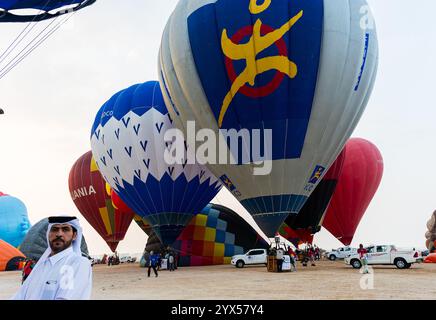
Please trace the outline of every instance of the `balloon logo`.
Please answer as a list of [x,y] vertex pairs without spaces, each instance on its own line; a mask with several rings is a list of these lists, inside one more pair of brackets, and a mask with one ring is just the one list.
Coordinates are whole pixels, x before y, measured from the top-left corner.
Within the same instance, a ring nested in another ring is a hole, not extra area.
[[[237,140],[241,142],[234,146],[231,139],[226,139],[223,152],[217,145],[217,154],[230,153],[234,162],[223,163],[218,161],[206,165],[225,185],[250,213],[263,231],[271,238],[288,215],[297,215],[310,195],[344,147],[361,117],[372,91],[378,63],[378,42],[375,28],[362,28],[360,22],[362,18],[361,7],[367,3],[363,0],[355,1],[294,0],[252,1],[219,0],[213,1],[184,0],[179,2],[164,31],[159,58],[160,82],[166,105],[175,125],[187,135],[190,121],[194,121],[197,129],[212,129],[216,136],[228,136],[232,130],[238,133]],[[271,161],[271,170],[265,174],[253,174],[259,162]],[[258,153],[254,151],[258,144],[262,151]]]

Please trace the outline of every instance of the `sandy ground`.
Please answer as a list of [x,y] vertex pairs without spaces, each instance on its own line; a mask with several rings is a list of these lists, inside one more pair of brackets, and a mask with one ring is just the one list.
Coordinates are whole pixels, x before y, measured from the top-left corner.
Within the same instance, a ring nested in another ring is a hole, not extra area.
[[[97,300],[106,299],[114,300],[125,299],[162,299],[197,300],[228,299],[232,300],[271,299],[289,300],[300,299],[436,299],[436,264],[418,264],[407,270],[400,270],[390,266],[374,266],[373,271],[373,289],[370,289],[372,281],[370,277],[363,278],[362,274],[341,262],[320,261],[316,267],[302,267],[299,263],[297,272],[289,273],[268,273],[265,266],[252,266],[239,269],[229,265],[200,267],[180,268],[174,272],[162,270],[157,278],[152,274],[151,278],[146,278],[146,271],[137,264],[130,264],[110,267],[103,265],[94,266],[93,271],[94,282],[92,298]],[[7,299],[14,294],[19,287],[20,272],[2,272],[0,276],[0,299]],[[361,283],[370,288],[365,290],[361,288]]]

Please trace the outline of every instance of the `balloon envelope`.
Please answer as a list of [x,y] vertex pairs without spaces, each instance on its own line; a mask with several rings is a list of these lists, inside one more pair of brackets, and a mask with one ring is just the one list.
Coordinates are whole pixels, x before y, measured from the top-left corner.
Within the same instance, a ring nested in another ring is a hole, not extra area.
[[125,203],[139,215],[146,218],[164,244],[172,244],[195,213],[199,212],[217,193],[221,186],[219,182],[206,168],[196,164],[167,164],[164,157],[165,151],[172,147],[164,138],[166,131],[173,128],[172,120],[165,106],[158,83],[152,81],[130,87],[116,94],[102,106],[97,115],[92,131],[91,140],[92,150],[98,166],[105,179]]
[[114,253],[120,241],[122,241],[133,219],[134,214],[132,210],[119,202],[117,197],[118,205],[123,208],[114,208],[111,195],[106,192],[106,183],[100,173],[92,156],[92,152],[90,150],[77,160],[70,171],[69,180],[69,187],[72,198],[76,206],[81,213],[91,225],[107,243]]
[[[32,227],[27,234],[20,246],[20,251],[28,258],[32,259],[36,261],[40,259],[40,258],[48,247],[47,236],[48,222],[48,218],[46,218],[41,220]],[[82,255],[89,256],[87,245],[84,237],[82,237],[82,241],[81,246]]]
[[30,228],[30,222],[28,218],[27,210],[25,204],[20,200],[14,197],[8,195],[0,195],[0,238],[15,247],[19,246],[26,234]]
[[[186,227],[171,247],[179,256],[178,266],[195,266],[208,265],[229,264],[233,255],[245,253],[247,250],[255,248],[269,248],[268,243],[255,231],[251,225],[235,212],[230,209],[220,205],[213,204],[209,204],[197,215],[192,220]],[[156,236],[153,233],[149,238],[146,249],[148,252],[163,249],[163,247]]]
[[[168,109],[178,128],[187,133],[189,127],[186,121],[194,121],[198,129],[210,128],[215,131],[217,137],[230,135],[237,138],[224,140],[224,148],[217,143],[218,153],[230,152],[236,163],[209,163],[208,167],[244,205],[267,236],[272,237],[288,215],[298,213],[329,167],[335,160],[357,124],[366,106],[374,84],[378,61],[378,40],[370,11],[365,0],[326,1],[322,0],[292,0],[257,1],[211,0],[185,0],[179,2],[164,31],[159,58],[160,83]],[[261,160],[272,160],[271,172],[265,168],[264,172],[253,173]],[[362,28],[362,7],[370,23]],[[239,137],[235,132],[218,130],[239,130]],[[235,140],[242,141],[235,146]]]
[[330,203],[323,224],[326,229],[345,245],[349,245],[362,218],[374,196],[380,184],[383,173],[383,160],[380,152],[375,145],[365,139],[353,138],[348,141],[345,148],[345,157],[342,172],[339,178],[337,186]]
[[424,262],[427,263],[436,263],[436,253],[430,253],[429,255],[425,257]]
[[427,226],[427,230],[425,235],[426,239],[426,246],[431,252],[435,250],[435,246],[434,244],[436,241],[436,211],[434,211],[430,219],[427,223],[426,226]]
[[[76,11],[88,6],[96,2],[96,0],[0,0],[0,22],[35,22],[48,19],[53,18],[72,11]],[[30,9],[34,9],[35,13],[29,13],[28,11],[22,12],[16,12],[22,9],[28,10]],[[61,10],[64,8],[68,8],[70,10]]]
[[22,252],[21,252],[17,249],[6,242],[2,240],[0,240],[0,272],[3,271],[12,271],[19,270],[20,268],[20,262],[24,261],[25,257]]
[[280,236],[284,237],[285,239],[289,241],[290,241],[297,249],[300,244],[308,243],[312,244],[313,242],[313,235],[309,229],[294,229],[290,227],[285,223],[283,223],[280,228],[278,232]]

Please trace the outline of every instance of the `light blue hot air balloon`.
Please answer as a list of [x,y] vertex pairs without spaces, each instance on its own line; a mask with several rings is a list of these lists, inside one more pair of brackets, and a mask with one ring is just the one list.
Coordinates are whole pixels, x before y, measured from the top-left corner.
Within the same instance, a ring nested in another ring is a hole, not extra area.
[[1,239],[15,247],[19,246],[26,235],[31,226],[29,221],[26,207],[22,201],[14,197],[4,194],[0,192],[0,239]]
[[[163,35],[159,59],[159,76],[166,104],[177,127],[186,133],[190,127],[187,121],[194,121],[197,129],[209,128],[226,139],[230,133],[221,130],[238,130],[242,143],[232,150],[230,138],[224,143],[235,161],[206,165],[241,202],[268,236],[272,237],[288,214],[297,214],[338,155],[355,128],[366,106],[374,84],[378,62],[378,41],[372,16],[366,0],[182,0],[169,19]],[[261,159],[272,160],[272,171],[255,175],[254,170]],[[252,153],[256,141],[267,141],[260,146],[262,153]],[[260,135],[268,138],[270,133],[271,140],[256,139]]]
[[92,130],[91,141],[93,155],[98,167],[104,178],[127,205],[139,215],[147,219],[161,240],[166,246],[172,244],[183,229],[196,213],[200,212],[218,192],[222,184],[204,167],[194,164],[180,164],[168,165],[164,158],[164,152],[168,149],[168,144],[164,139],[165,132],[173,127],[172,121],[165,106],[158,82],[154,81],[132,86],[116,94],[102,106],[98,113]]

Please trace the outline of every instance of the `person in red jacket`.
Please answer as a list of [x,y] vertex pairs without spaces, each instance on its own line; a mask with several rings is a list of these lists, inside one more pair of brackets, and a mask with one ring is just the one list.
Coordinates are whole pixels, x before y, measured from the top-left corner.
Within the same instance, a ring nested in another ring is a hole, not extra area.
[[35,264],[35,261],[31,259],[27,259],[23,268],[22,273],[22,285],[26,279],[27,279],[31,272]]

